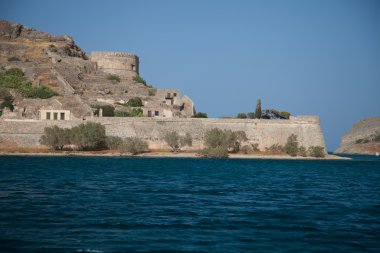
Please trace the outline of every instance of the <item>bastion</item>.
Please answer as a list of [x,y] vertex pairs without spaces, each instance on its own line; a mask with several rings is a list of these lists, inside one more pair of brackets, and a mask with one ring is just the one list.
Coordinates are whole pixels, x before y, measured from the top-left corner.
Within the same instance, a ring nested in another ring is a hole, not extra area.
[[136,77],[139,73],[139,57],[136,55],[124,52],[107,52],[95,51],[91,53],[90,60],[96,63],[97,69],[109,74],[114,74],[119,76],[123,78],[131,78]]
[[146,140],[149,144],[149,149],[154,150],[169,150],[169,148],[163,140],[164,135],[168,132],[175,131],[180,135],[184,135],[189,132],[193,139],[193,146],[187,149],[193,151],[203,148],[203,139],[206,131],[213,128],[228,129],[235,131],[244,131],[248,139],[245,145],[248,145],[257,143],[260,150],[264,151],[274,144],[284,145],[291,134],[297,135],[299,144],[307,148],[311,146],[321,146],[325,148],[325,143],[322,131],[320,125],[319,117],[315,116],[300,116],[296,117],[292,117],[288,120],[243,119],[210,119],[188,118],[133,118],[113,117],[107,118],[103,117],[87,117],[86,120],[54,121],[28,120],[0,120],[0,146],[35,147],[40,147],[39,140],[44,131],[45,127],[56,125],[66,128],[75,126],[89,121],[103,124],[106,128],[106,134],[110,136],[129,137],[137,136]]

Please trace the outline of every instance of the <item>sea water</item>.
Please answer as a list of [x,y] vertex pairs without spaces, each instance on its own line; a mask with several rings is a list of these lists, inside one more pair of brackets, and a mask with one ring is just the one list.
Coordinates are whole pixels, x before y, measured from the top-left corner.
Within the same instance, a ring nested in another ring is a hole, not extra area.
[[349,161],[304,160],[193,159],[151,158],[56,157],[25,157],[1,156],[0,161],[0,252],[380,252],[380,159],[358,156]]

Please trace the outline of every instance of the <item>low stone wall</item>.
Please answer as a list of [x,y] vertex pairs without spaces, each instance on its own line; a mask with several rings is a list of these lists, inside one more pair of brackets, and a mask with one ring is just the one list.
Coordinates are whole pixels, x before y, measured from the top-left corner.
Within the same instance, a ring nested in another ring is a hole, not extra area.
[[228,129],[235,131],[245,131],[248,138],[247,144],[258,143],[260,150],[265,150],[265,148],[277,143],[283,145],[286,143],[288,136],[294,134],[298,136],[299,144],[306,147],[313,146],[320,146],[325,147],[324,137],[320,126],[319,117],[306,116],[294,117],[288,120],[226,119],[169,118],[158,119],[154,118],[89,118],[85,120],[61,121],[14,121],[0,120],[0,146],[10,143],[24,147],[39,147],[38,141],[43,132],[45,127],[55,125],[62,127],[71,127],[88,121],[101,123],[105,125],[107,135],[126,137],[138,136],[147,140],[149,144],[149,148],[153,150],[158,149],[163,150],[169,148],[162,139],[165,134],[170,131],[177,131],[181,136],[190,133],[193,139],[193,146],[188,149],[195,150],[203,148],[203,138],[206,131],[213,128]]

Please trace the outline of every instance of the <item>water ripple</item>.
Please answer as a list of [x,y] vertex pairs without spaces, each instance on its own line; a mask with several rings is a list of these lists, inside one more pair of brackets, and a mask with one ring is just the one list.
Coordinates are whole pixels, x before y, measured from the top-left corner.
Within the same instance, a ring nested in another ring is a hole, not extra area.
[[147,159],[64,157],[0,157],[0,252],[211,252],[380,252],[380,160],[361,159],[350,161],[215,160],[209,159]]

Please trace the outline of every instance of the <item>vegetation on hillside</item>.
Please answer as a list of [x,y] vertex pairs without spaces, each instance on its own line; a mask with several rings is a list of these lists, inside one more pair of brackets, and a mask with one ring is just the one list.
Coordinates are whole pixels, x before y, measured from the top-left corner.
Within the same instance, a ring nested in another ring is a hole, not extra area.
[[0,117],[2,114],[2,110],[5,108],[9,108],[12,112],[14,108],[13,103],[13,99],[14,99],[12,95],[11,94],[8,89],[0,87]]
[[131,112],[119,111],[115,111],[114,113],[114,117],[143,117],[143,110],[140,108],[133,108]]
[[127,103],[126,102],[126,106],[135,107],[139,107],[143,106],[143,102],[141,98],[139,97],[135,97],[130,99],[129,99]]
[[15,56],[12,56],[7,58],[8,62],[19,61],[21,60],[19,58]]
[[52,90],[48,87],[43,86],[39,87],[33,87],[31,82],[25,77],[23,71],[18,68],[11,68],[0,75],[0,87],[14,89],[18,91],[24,98],[35,98],[46,99],[58,95],[57,93]]
[[120,82],[121,80],[121,79],[118,75],[112,74],[111,74],[107,76],[107,80],[109,80],[113,82]]
[[375,142],[380,142],[380,132],[376,132],[376,133],[366,138],[356,140],[355,143],[356,144],[363,144]]
[[148,87],[154,88],[152,86],[148,85],[146,81],[139,75],[138,75],[132,79],[135,80],[133,81],[144,84],[146,86],[150,86]]

